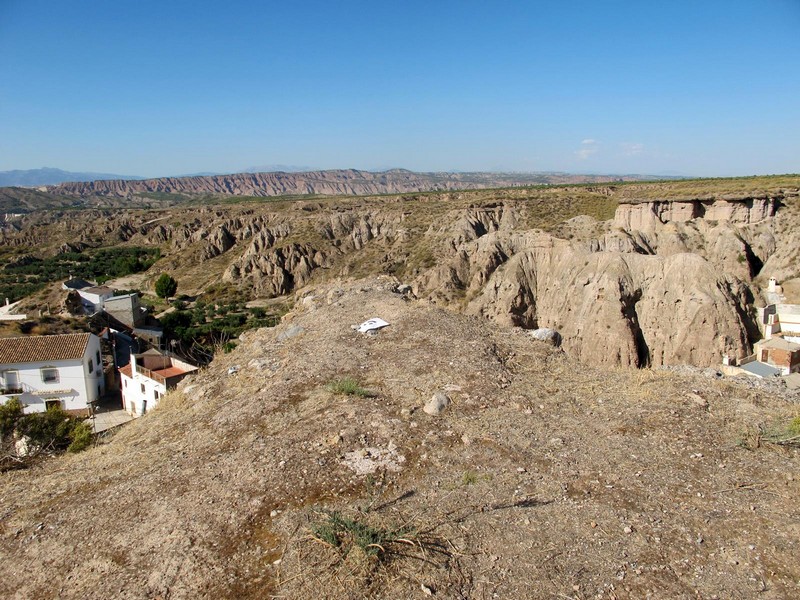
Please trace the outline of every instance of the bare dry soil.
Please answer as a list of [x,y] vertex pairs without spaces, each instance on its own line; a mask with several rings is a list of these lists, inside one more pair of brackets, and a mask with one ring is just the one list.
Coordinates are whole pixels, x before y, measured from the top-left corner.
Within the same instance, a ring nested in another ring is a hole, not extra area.
[[[0,475],[0,596],[7,598],[698,598],[795,598],[800,596],[800,520],[797,448],[763,443],[760,431],[798,415],[792,396],[702,374],[586,367],[519,330],[443,310],[394,292],[395,282],[381,278],[331,285],[304,292],[279,327],[251,332],[234,352],[222,356],[149,413],[82,454],[54,459],[31,470]],[[350,327],[376,315],[391,323],[375,335],[360,334]],[[356,379],[364,389],[353,395],[333,393],[328,384],[344,377]],[[428,415],[421,407],[438,391],[451,399],[440,415]],[[355,526],[330,535],[331,513]],[[357,533],[375,534],[359,546]]]

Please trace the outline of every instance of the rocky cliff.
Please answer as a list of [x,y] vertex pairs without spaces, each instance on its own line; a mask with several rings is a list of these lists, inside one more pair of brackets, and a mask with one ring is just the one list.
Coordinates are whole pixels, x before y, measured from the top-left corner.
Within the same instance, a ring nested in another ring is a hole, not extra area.
[[772,196],[742,197],[731,198],[628,201],[620,204],[615,214],[615,225],[628,230],[649,230],[669,222],[685,222],[700,218],[710,221],[725,221],[738,224],[746,224],[755,223],[774,216],[778,199]]
[[725,352],[743,357],[749,350],[748,331],[751,327],[747,311],[747,287],[734,277],[717,272],[713,265],[699,255],[687,253],[664,256],[617,252],[590,252],[545,234],[491,234],[462,247],[450,262],[430,271],[421,277],[416,288],[417,293],[437,301],[446,301],[466,295],[468,313],[485,316],[499,323],[531,329],[546,327],[560,331],[565,351],[587,363],[638,367],[677,364],[714,365]]

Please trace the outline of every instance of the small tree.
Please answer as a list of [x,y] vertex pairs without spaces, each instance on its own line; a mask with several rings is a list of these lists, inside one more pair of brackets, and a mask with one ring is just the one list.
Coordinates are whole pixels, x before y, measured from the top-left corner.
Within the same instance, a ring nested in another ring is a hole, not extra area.
[[155,291],[157,295],[162,298],[166,298],[174,296],[177,290],[178,285],[176,280],[167,273],[163,273],[157,280],[155,284]]
[[0,406],[0,440],[12,434],[16,427],[18,422],[23,416],[24,413],[23,406],[17,398],[11,398],[4,404]]

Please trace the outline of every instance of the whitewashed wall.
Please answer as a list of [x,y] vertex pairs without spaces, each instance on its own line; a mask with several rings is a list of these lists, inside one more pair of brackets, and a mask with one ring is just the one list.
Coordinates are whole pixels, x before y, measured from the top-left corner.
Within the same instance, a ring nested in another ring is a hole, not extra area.
[[[25,413],[46,411],[46,401],[60,399],[62,408],[66,410],[85,410],[90,402],[96,401],[105,390],[102,362],[97,360],[97,354],[100,350],[99,338],[92,334],[82,359],[55,361],[42,361],[1,365],[0,371],[17,371],[19,383],[23,390],[22,394],[15,396],[0,396],[0,403],[5,403],[10,397],[17,397],[25,407]],[[56,367],[59,373],[59,381],[54,383],[45,383],[42,379],[42,367]],[[62,390],[66,392],[55,397],[43,397],[39,394],[45,394]],[[93,369],[90,373],[88,367],[91,359]]]

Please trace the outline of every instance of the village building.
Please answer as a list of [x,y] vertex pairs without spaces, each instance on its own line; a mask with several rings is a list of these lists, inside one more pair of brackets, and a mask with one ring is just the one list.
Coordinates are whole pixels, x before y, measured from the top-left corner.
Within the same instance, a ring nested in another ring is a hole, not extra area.
[[0,403],[4,404],[11,398],[18,398],[23,405],[25,413],[42,412],[52,406],[58,406],[75,415],[88,415],[92,406],[101,398],[105,391],[105,385],[100,341],[98,337],[89,333],[0,338]]
[[141,305],[138,293],[132,293],[110,297],[104,300],[102,308],[106,313],[132,329],[140,327],[146,322],[147,313],[145,308]]
[[762,327],[764,339],[770,339],[774,337],[781,337],[791,342],[800,343],[800,305],[794,304],[771,304],[759,310],[760,324]]
[[754,345],[754,354],[757,361],[779,370],[782,375],[787,375],[791,373],[800,371],[800,344],[795,343],[779,337],[774,337],[768,340],[761,340]]
[[166,355],[154,350],[150,350],[142,354],[131,354],[129,365],[119,368],[124,409],[133,416],[142,416],[157,406],[161,398],[170,390],[174,389],[177,384],[188,375],[198,369],[196,366],[172,356]]
[[84,289],[89,288],[93,286],[93,284],[85,280],[78,278],[72,278],[62,283],[62,289],[69,291],[75,291]]
[[77,291],[81,298],[84,309],[88,314],[93,314],[103,309],[105,300],[114,297],[114,290],[106,286],[94,286],[86,288],[78,289]]

